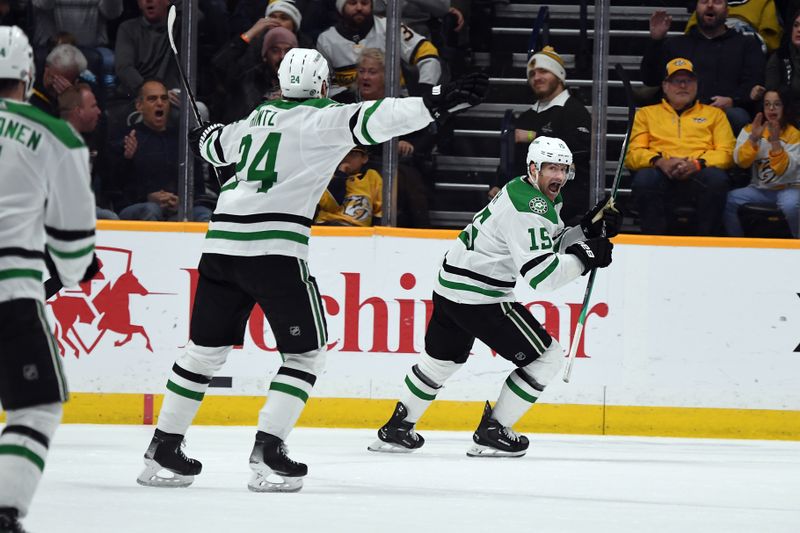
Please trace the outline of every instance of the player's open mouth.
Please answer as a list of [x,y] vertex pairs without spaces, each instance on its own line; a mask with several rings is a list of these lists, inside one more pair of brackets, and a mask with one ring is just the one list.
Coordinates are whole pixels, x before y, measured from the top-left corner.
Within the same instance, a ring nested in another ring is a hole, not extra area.
[[558,182],[552,182],[548,185],[548,189],[550,192],[557,193],[559,192],[562,186],[562,183]]

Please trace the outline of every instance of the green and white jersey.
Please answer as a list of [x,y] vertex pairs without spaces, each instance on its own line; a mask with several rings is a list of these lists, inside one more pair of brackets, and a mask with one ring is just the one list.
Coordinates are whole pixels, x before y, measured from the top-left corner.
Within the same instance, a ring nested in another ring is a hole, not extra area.
[[567,246],[586,238],[580,227],[565,228],[560,216],[562,201],[561,194],[553,202],[522,175],[510,181],[459,235],[456,241],[447,253],[440,268],[434,290],[442,296],[457,303],[484,304],[515,300],[513,290],[520,275],[533,289],[553,290],[579,277],[585,268],[575,255],[563,253]]
[[310,230],[315,209],[338,165],[353,146],[383,143],[390,138],[425,128],[433,119],[420,98],[386,99],[343,105],[328,99],[311,99],[300,102],[283,100],[274,100],[261,104],[245,119],[211,133],[200,148],[204,159],[217,166],[236,163],[236,175],[224,184],[205,239],[203,252],[239,256],[252,256],[269,254],[284,255],[307,259]]
[[24,298],[43,300],[44,295],[42,282],[48,277],[44,257],[45,247],[49,250],[64,286],[71,287],[78,283],[92,260],[95,242],[95,201],[90,186],[89,152],[79,134],[65,121],[54,118],[29,104],[14,100],[0,99],[0,302]]

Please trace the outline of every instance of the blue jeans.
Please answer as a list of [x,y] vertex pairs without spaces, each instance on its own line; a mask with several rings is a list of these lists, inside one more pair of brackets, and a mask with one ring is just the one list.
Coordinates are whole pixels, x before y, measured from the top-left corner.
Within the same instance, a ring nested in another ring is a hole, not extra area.
[[[152,202],[144,202],[131,205],[121,210],[119,214],[120,219],[125,220],[166,221],[173,221],[177,220],[177,213],[166,212],[159,204]],[[205,206],[195,205],[192,209],[192,215],[191,220],[199,222],[209,222],[212,212],[212,210]]]
[[793,236],[797,239],[800,213],[800,188],[788,188],[781,190],[775,190],[761,189],[751,185],[746,187],[733,190],[728,194],[724,214],[725,227],[728,235],[736,237],[745,236],[738,214],[738,210],[741,205],[752,203],[766,203],[776,205],[784,214]]
[[645,168],[634,173],[632,189],[638,205],[642,232],[647,234],[664,235],[668,234],[675,204],[687,203],[696,207],[697,217],[696,235],[712,236],[721,234],[722,215],[729,186],[729,177],[725,171],[714,167],[706,167],[686,180],[681,181],[671,179],[657,168]]

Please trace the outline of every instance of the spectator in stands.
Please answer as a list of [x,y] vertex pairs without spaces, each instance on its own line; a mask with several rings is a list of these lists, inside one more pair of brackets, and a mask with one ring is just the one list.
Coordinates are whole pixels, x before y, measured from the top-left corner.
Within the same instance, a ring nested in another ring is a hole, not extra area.
[[569,93],[566,87],[566,72],[563,59],[549,46],[531,56],[527,66],[527,79],[536,99],[532,107],[515,118],[513,131],[515,147],[510,175],[501,176],[501,171],[496,174],[498,181],[489,191],[489,197],[493,198],[505,183],[524,172],[528,146],[539,135],[562,139],[572,151],[575,168],[575,177],[569,186],[569,194],[562,207],[561,216],[566,224],[571,224],[575,218],[583,215],[590,207],[589,160],[591,117],[583,103]]
[[367,226],[380,225],[382,214],[382,188],[383,184],[381,176],[376,170],[366,167],[369,157],[367,150],[363,147],[355,146],[343,159],[319,202],[315,223],[325,225],[348,226]]
[[[356,66],[360,49],[371,48],[385,49],[386,31],[386,19],[372,14],[372,0],[336,0],[336,5],[341,15],[340,21],[320,35],[317,44],[317,48],[327,60],[334,76],[333,84],[330,94],[333,96],[345,90],[355,90]],[[441,75],[441,67],[436,47],[429,41],[406,26],[400,25],[400,53],[403,64],[418,69],[420,86],[432,86],[439,82]],[[424,91],[418,90],[410,92],[417,94]]]
[[15,25],[24,29],[27,33],[26,14],[27,0],[0,0],[0,26],[11,26]]
[[[426,182],[424,168],[431,159],[431,152],[436,140],[436,125],[429,125],[426,129],[401,137],[398,142],[399,159],[397,175],[398,183],[398,213],[397,222],[400,227],[430,227],[430,206],[432,186]],[[356,92],[352,93],[348,91],[340,94],[336,97],[337,101],[348,103],[372,100],[379,100],[385,97],[385,54],[380,48],[365,48],[360,53],[357,65]],[[383,161],[383,144],[368,147],[370,167],[380,171]]]
[[[221,102],[224,108],[220,114],[223,122],[228,123],[244,118],[262,101],[275,98],[279,95],[278,68],[285,55],[289,50],[298,46],[297,35],[278,25],[266,32],[261,39],[260,54],[255,63],[248,53],[248,45],[243,36],[235,37],[211,60],[224,89],[225,98]],[[255,26],[249,30],[256,34],[260,33]],[[266,19],[260,19],[259,24]]]
[[[776,50],[780,44],[783,31],[778,15],[774,0],[738,0],[728,7],[726,26],[742,33],[754,35],[763,43],[764,47],[770,51]],[[697,25],[698,17],[697,13],[693,12],[686,26],[686,31]]]
[[760,96],[756,91],[756,87],[764,83],[765,56],[758,41],[754,37],[745,35],[725,25],[729,6],[725,0],[698,0],[695,11],[699,22],[685,34],[672,38],[665,38],[672,19],[663,11],[655,11],[650,19],[650,40],[641,61],[642,79],[646,85],[656,86],[661,83],[665,64],[675,58],[681,57],[693,62],[699,83],[698,94],[700,102],[722,109],[727,116],[735,134],[750,121],[749,109]]
[[787,37],[777,51],[771,55],[767,63],[765,78],[766,86],[761,89],[778,90],[786,90],[791,96],[793,109],[800,109],[800,11],[799,9],[787,23]]
[[105,138],[104,131],[97,131],[102,112],[98,106],[96,98],[90,86],[84,83],[78,83],[64,90],[58,99],[61,118],[68,122],[79,132],[89,148],[92,183],[97,204],[96,211],[97,219],[107,219],[118,220],[119,218],[113,210],[98,206],[106,203],[104,186],[110,177],[102,175],[109,170],[105,163],[104,150]]
[[75,39],[75,43],[87,58],[89,69],[100,77],[100,82],[105,85],[113,83],[114,54],[111,50],[105,22],[113,20],[120,16],[123,10],[123,0],[71,0],[67,2],[55,0],[32,0],[35,23],[34,43],[40,46],[45,45],[60,32],[69,32]]
[[58,100],[59,95],[78,81],[79,76],[87,67],[86,59],[79,49],[69,44],[62,44],[57,46],[47,55],[44,69],[34,86],[34,90],[29,102],[40,109],[55,117],[59,117]]
[[[153,221],[176,220],[179,199],[178,192],[179,157],[178,150],[178,128],[168,126],[170,103],[167,89],[163,82],[156,80],[149,80],[142,84],[136,99],[136,107],[143,119],[121,140],[114,144],[117,159],[115,167],[121,176],[123,191],[122,208],[118,214],[122,220],[148,220]],[[195,200],[205,192],[201,165],[195,165],[194,196]],[[212,211],[207,206],[194,204],[191,220],[208,221]]]
[[729,178],[725,170],[731,167],[735,140],[725,115],[719,108],[701,103],[697,100],[698,81],[690,61],[682,57],[668,62],[662,88],[665,98],[661,103],[640,108],[636,113],[625,164],[633,173],[633,192],[638,202],[642,232],[649,234],[668,234],[671,206],[682,196],[690,196],[696,205],[697,235],[717,235],[721,233],[721,219],[729,184]]
[[729,236],[743,236],[744,232],[738,214],[739,206],[749,203],[764,203],[777,205],[783,212],[794,237],[798,237],[798,218],[800,214],[800,132],[792,123],[796,117],[791,100],[784,100],[778,91],[766,91],[763,101],[763,111],[757,114],[752,124],[746,126],[739,134],[734,152],[734,161],[740,168],[750,168],[752,177],[749,186],[732,190],[728,195],[724,216],[725,227]]
[[[237,3],[231,18],[232,31],[243,38],[246,34],[250,40],[260,41],[264,32],[276,27],[282,27],[296,34],[300,47],[313,48],[313,39],[301,31],[301,26],[303,19],[303,15],[294,0],[269,0],[266,4],[266,10],[264,10],[264,0],[242,0]],[[255,28],[258,33],[252,33]],[[301,0],[301,4],[306,3]]]
[[[451,0],[407,0],[401,3],[401,18],[403,23],[411,29],[426,38],[431,39],[434,25],[440,25],[443,18],[450,15],[455,19],[454,29],[459,32],[464,24],[464,16],[458,8],[451,5]],[[385,16],[387,7],[387,0],[373,0],[375,15]]]
[[[170,96],[174,105],[178,103],[177,93],[173,90],[180,87],[180,76],[170,48],[166,28],[169,0],[138,0],[141,16],[121,23],[117,31],[115,68],[119,83],[118,91],[123,95],[130,97],[136,94],[137,90],[143,83],[145,79],[161,79],[171,91]],[[176,26],[180,27],[180,22],[176,22]]]

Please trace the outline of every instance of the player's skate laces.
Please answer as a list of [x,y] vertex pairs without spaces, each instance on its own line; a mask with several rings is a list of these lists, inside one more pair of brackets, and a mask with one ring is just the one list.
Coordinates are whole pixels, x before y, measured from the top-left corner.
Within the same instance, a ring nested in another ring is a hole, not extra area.
[[409,453],[423,446],[425,439],[414,430],[414,423],[404,420],[409,415],[406,406],[401,402],[397,402],[394,412],[387,423],[378,430],[378,439],[368,447],[368,451],[395,453]]
[[17,519],[18,511],[12,508],[0,508],[0,533],[26,533]]
[[203,465],[198,461],[187,457],[181,449],[186,444],[182,435],[166,433],[157,429],[149,446],[144,455],[145,468],[136,480],[140,485],[156,487],[188,487],[194,480],[194,476],[200,473]]
[[308,470],[307,465],[293,460],[288,457],[288,449],[282,440],[276,436],[264,432],[258,431],[256,435],[256,441],[249,460],[250,468],[254,472],[248,484],[248,489],[254,492],[297,492],[303,487],[303,477],[307,475]]
[[499,422],[492,417],[492,408],[487,400],[481,421],[473,436],[474,443],[466,452],[469,457],[520,457],[526,454],[529,444],[528,438],[515,432],[509,427],[502,426]]

